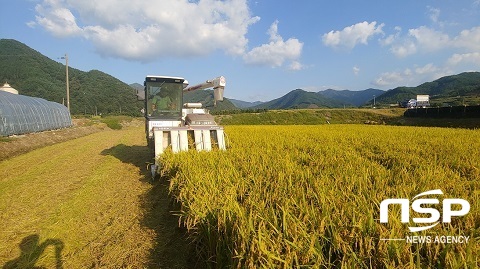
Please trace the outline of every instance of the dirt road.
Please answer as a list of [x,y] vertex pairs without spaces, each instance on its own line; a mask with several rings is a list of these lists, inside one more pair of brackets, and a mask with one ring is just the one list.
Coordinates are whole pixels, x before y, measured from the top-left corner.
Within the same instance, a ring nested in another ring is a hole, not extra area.
[[150,183],[144,165],[149,156],[142,127],[132,127],[122,130],[107,130],[65,142],[49,146],[0,162],[0,265],[4,268],[28,268],[34,266],[52,268],[189,268],[197,266],[192,254],[192,246],[187,243],[185,232],[179,228],[177,218],[170,212],[175,209],[168,197],[167,182]]

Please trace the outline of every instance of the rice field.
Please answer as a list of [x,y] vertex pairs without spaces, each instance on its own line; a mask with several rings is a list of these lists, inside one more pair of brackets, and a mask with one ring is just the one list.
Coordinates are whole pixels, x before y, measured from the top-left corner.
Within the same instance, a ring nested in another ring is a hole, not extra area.
[[[213,268],[464,268],[480,268],[480,130],[435,128],[352,125],[324,125],[319,126],[226,126],[230,148],[226,151],[202,152],[191,151],[175,154],[168,152],[161,157],[161,175],[170,182],[170,192],[182,207],[176,213],[190,232],[198,253]],[[442,222],[429,230],[413,233],[407,227],[414,225],[412,217],[435,217],[426,213],[414,213],[410,208],[410,223],[400,222],[400,207],[395,205],[390,208],[388,223],[379,223],[380,202],[389,198],[404,198],[412,200],[418,193],[440,189],[444,195],[429,196],[441,200],[434,207],[442,214],[441,201],[446,198],[460,198],[469,202],[471,208],[466,215],[452,217],[452,222]],[[406,241],[413,236],[428,236],[434,238],[442,236],[463,236],[469,238],[468,242],[458,243],[437,242],[423,243]]]

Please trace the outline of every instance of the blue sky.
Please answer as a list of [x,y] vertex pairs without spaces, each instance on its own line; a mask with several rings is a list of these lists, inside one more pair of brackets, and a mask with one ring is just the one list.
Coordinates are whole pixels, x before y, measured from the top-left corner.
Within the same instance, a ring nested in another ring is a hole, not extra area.
[[296,88],[315,91],[331,88],[336,89],[363,90],[371,87],[386,90],[401,86],[414,86],[448,75],[469,71],[480,71],[480,0],[409,0],[397,1],[375,0],[368,1],[278,0],[227,0],[223,1],[205,0],[81,0],[1,0],[0,38],[16,39],[52,59],[63,62],[58,58],[68,52],[70,66],[85,71],[96,69],[107,73],[126,83],[142,83],[146,75],[167,75],[184,77],[193,85],[223,74],[227,80],[226,97],[249,101],[266,101],[279,97]]

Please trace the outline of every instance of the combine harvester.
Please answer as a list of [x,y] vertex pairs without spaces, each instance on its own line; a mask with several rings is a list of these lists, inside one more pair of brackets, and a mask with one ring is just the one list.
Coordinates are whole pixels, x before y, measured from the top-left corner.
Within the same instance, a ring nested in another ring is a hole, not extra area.
[[208,110],[203,108],[201,103],[187,103],[183,104],[183,93],[191,91],[214,88],[214,106],[217,101],[223,101],[223,94],[226,82],[224,77],[222,76],[216,78],[197,85],[188,87],[188,82],[184,78],[163,76],[149,76],[146,77],[144,84],[145,87],[144,96],[139,96],[139,100],[144,100],[145,108],[144,107],[146,139],[154,157],[154,162],[148,163],[147,167],[151,172],[153,179],[158,175],[158,157],[169,147],[175,152],[186,151],[190,148],[200,151],[210,151],[212,146],[222,150],[226,150],[224,128],[216,124],[213,116],[209,114]]

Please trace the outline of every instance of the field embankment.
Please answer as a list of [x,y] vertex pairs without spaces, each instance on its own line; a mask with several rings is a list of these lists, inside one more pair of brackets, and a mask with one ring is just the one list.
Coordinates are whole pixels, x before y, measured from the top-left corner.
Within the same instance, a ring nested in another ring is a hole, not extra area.
[[219,124],[228,125],[309,125],[332,124],[362,124],[366,123],[381,124],[385,124],[402,115],[404,111],[403,109],[295,109],[291,110],[270,110],[257,113],[236,113],[224,115],[217,115],[216,117]]
[[33,150],[58,143],[63,142],[85,136],[94,133],[110,129],[119,130],[125,127],[139,127],[144,125],[143,119],[136,118],[125,116],[109,116],[105,117],[97,117],[87,118],[81,117],[72,119],[73,125],[72,127],[68,128],[32,133],[7,137],[0,137],[0,161],[29,152]]
[[221,115],[217,115],[216,119],[219,124],[226,125],[313,125],[336,124],[360,124],[383,125],[412,126],[446,127],[463,128],[480,128],[480,120],[477,118],[444,118],[440,119],[430,118],[418,118],[404,117],[404,113],[406,109],[399,108],[383,109],[356,109],[348,108],[346,109],[304,109],[282,110],[271,110],[258,112],[254,113],[250,112],[239,112]]
[[4,268],[106,268],[189,268],[197,261],[190,259],[190,248],[186,241],[184,232],[178,228],[178,220],[170,212],[173,208],[165,182],[153,185],[148,182],[144,165],[150,154],[145,145],[143,127],[131,127],[116,131],[108,130],[34,150],[22,155],[5,160],[0,162],[0,265]]
[[96,123],[90,120],[80,119],[73,119],[74,126],[70,128],[26,134],[7,137],[0,137],[0,161],[29,152],[35,149],[85,136],[93,133],[101,131],[106,129],[106,124]]

